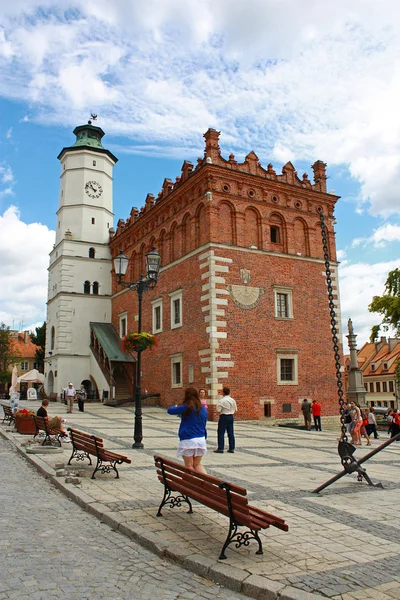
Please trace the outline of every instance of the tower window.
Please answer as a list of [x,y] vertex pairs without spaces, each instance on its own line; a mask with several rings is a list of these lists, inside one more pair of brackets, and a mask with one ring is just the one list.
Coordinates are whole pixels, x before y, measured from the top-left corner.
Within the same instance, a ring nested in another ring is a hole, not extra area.
[[93,224],[95,224],[95,219],[96,218],[92,217],[91,222]]
[[60,230],[60,220],[58,223],[58,227]]
[[96,166],[96,160],[93,160],[93,166]]
[[90,294],[90,281],[85,281],[84,284],[84,294]]
[[51,350],[53,350],[55,346],[55,328],[56,327],[52,326],[51,331]]
[[95,258],[95,249],[93,248],[89,248],[89,258]]
[[279,244],[280,242],[280,236],[279,227],[275,226],[271,226],[270,228],[270,232],[271,242],[274,243]]
[[96,280],[94,283],[93,281],[93,293],[94,295],[98,295],[99,293],[99,284]]

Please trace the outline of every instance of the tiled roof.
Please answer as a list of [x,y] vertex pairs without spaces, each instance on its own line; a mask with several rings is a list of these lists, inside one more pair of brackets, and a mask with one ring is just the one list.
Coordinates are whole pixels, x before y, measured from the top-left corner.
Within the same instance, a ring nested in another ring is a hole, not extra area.
[[32,342],[29,336],[26,344],[25,339],[24,333],[19,333],[17,337],[11,337],[11,345],[12,349],[16,356],[20,356],[22,358],[34,358],[37,351],[39,347],[32,343]]

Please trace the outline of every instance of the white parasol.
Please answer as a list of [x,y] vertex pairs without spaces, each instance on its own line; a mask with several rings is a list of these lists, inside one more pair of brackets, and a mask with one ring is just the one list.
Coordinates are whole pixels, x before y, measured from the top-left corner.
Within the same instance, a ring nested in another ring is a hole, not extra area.
[[37,370],[38,369],[34,369],[17,378],[17,382],[19,383],[23,382],[32,383],[44,383],[44,375]]
[[18,374],[17,367],[15,364],[12,371],[11,380],[11,385],[9,389],[9,393],[11,394],[13,392],[17,392],[17,388]]

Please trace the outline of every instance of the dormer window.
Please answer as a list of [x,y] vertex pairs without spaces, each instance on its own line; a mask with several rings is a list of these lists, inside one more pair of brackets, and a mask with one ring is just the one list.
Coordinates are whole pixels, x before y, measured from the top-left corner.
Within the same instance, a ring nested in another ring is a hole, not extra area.
[[371,364],[371,371],[375,371],[376,369],[376,365],[375,364]]
[[384,370],[387,370],[388,368],[388,363],[386,362],[384,362],[382,366],[383,371]]

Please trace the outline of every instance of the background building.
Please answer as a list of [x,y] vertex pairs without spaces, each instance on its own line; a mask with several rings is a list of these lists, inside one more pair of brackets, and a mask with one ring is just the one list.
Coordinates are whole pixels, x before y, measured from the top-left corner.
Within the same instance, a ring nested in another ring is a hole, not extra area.
[[[371,343],[365,343],[357,353],[358,364],[363,374],[363,380],[366,391],[366,402],[367,406],[399,408],[398,394],[399,394],[396,378],[396,366],[400,359],[400,340],[396,338],[387,338],[383,336],[378,341]],[[347,368],[350,360],[346,356],[346,366]]]

